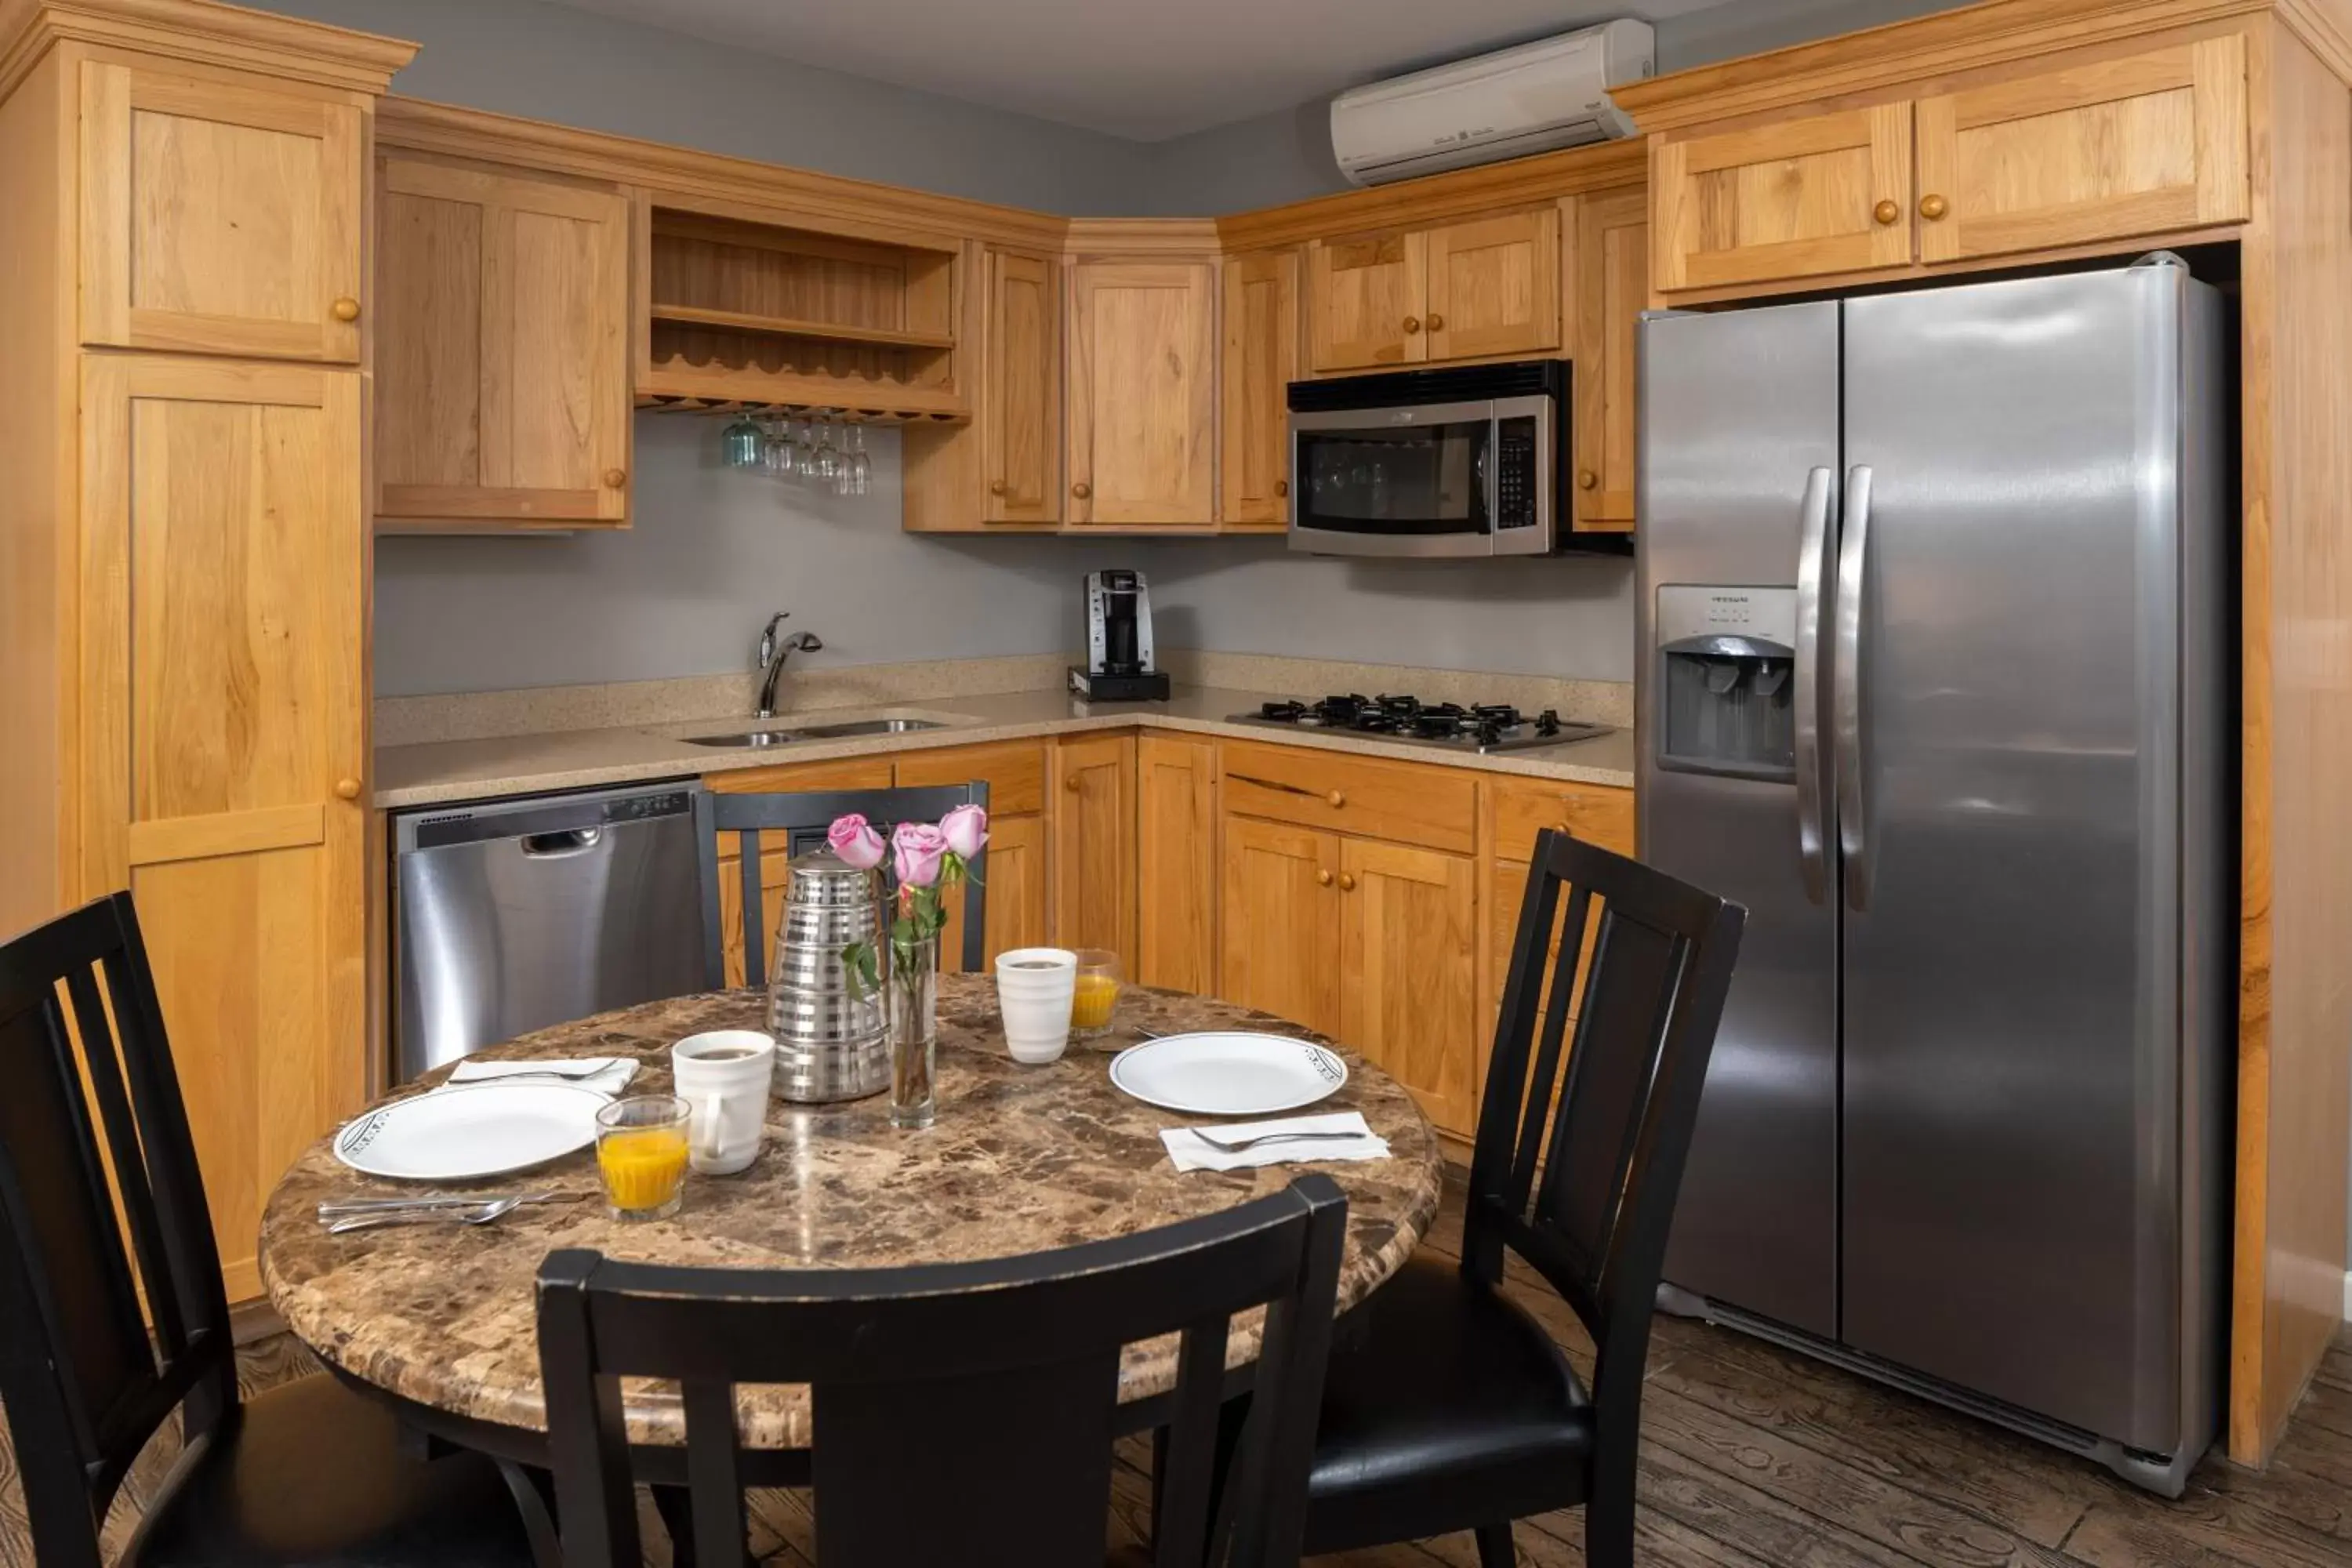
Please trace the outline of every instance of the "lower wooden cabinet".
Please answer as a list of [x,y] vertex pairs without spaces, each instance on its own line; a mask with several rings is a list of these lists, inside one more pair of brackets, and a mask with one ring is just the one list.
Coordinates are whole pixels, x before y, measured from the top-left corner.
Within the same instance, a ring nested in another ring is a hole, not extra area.
[[1061,742],[1055,749],[1052,860],[1054,942],[1064,948],[1103,948],[1118,952],[1129,973],[1135,971],[1137,919],[1135,778],[1137,737],[1131,734],[1082,735]]
[[1205,994],[1214,992],[1217,956],[1214,942],[1216,905],[1217,752],[1215,742],[1146,732],[1137,740],[1138,886],[1138,955],[1133,977],[1143,984]]
[[1339,846],[1339,1040],[1381,1067],[1414,1093],[1435,1126],[1466,1136],[1475,1129],[1478,1080],[1475,865],[1470,857],[1372,840],[1342,839]]
[[1223,824],[1223,851],[1221,862],[1222,963],[1219,993],[1228,999],[1277,1015],[1335,1038],[1341,1037],[1341,938],[1338,888],[1341,841],[1337,834],[1244,817],[1227,816]]

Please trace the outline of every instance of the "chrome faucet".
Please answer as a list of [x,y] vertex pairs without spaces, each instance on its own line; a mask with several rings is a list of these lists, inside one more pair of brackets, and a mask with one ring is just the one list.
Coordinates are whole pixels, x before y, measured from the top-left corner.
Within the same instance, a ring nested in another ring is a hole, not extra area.
[[765,720],[773,717],[777,686],[791,654],[796,651],[820,651],[824,646],[820,638],[811,632],[796,632],[779,640],[778,635],[782,623],[789,617],[789,612],[778,612],[769,619],[759,642],[756,653],[757,666],[764,676],[756,718]]

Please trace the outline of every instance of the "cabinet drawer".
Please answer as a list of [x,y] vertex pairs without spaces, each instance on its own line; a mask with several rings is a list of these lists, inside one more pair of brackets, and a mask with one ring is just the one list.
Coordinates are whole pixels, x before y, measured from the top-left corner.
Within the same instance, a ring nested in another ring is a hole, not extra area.
[[1034,742],[1011,742],[919,751],[900,755],[896,763],[896,784],[902,788],[957,785],[983,779],[990,787],[989,811],[992,816],[1038,815],[1045,809],[1045,748]]
[[887,789],[892,785],[891,759],[886,755],[869,755],[823,761],[741,769],[705,776],[705,788],[713,793],[750,793]]
[[1571,834],[1628,857],[1635,853],[1634,799],[1632,790],[1571,783],[1513,779],[1496,783],[1494,788],[1495,844],[1492,852],[1496,858],[1524,863],[1531,858],[1537,834],[1544,827],[1564,828]]
[[1306,748],[1230,742],[1224,748],[1223,765],[1226,809],[1239,814],[1467,854],[1475,844],[1476,780],[1472,774],[1456,770],[1340,755]]

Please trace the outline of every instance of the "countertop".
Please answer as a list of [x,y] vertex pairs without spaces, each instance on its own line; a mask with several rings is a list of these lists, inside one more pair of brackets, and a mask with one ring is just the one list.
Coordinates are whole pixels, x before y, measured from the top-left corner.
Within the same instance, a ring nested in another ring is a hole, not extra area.
[[[1229,720],[1279,694],[1180,685],[1167,702],[1087,703],[1057,689],[785,713],[772,721],[711,720],[653,727],[618,727],[383,747],[375,752],[373,805],[381,810],[549,792],[933,747],[1051,736],[1094,730],[1134,727],[1297,745],[1532,777],[1632,788],[1634,737],[1629,729],[1552,747],[1481,754],[1351,734],[1238,724]],[[803,741],[758,749],[691,745],[687,737],[802,724],[837,723],[876,717],[923,718],[939,721],[940,728],[891,734]]]

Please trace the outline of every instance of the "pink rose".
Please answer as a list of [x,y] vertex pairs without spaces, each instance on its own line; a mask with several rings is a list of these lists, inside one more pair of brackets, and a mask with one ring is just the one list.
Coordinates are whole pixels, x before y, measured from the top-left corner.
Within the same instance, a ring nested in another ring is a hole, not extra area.
[[988,839],[986,811],[978,805],[969,804],[953,808],[940,821],[939,828],[949,850],[961,859],[968,861],[977,856]]
[[886,843],[863,815],[850,814],[835,819],[829,826],[827,836],[828,844],[841,859],[851,868],[861,870],[873,868],[880,864],[886,853]]
[[948,845],[939,827],[927,824],[908,822],[898,825],[892,837],[896,875],[902,887],[930,888],[938,883]]

